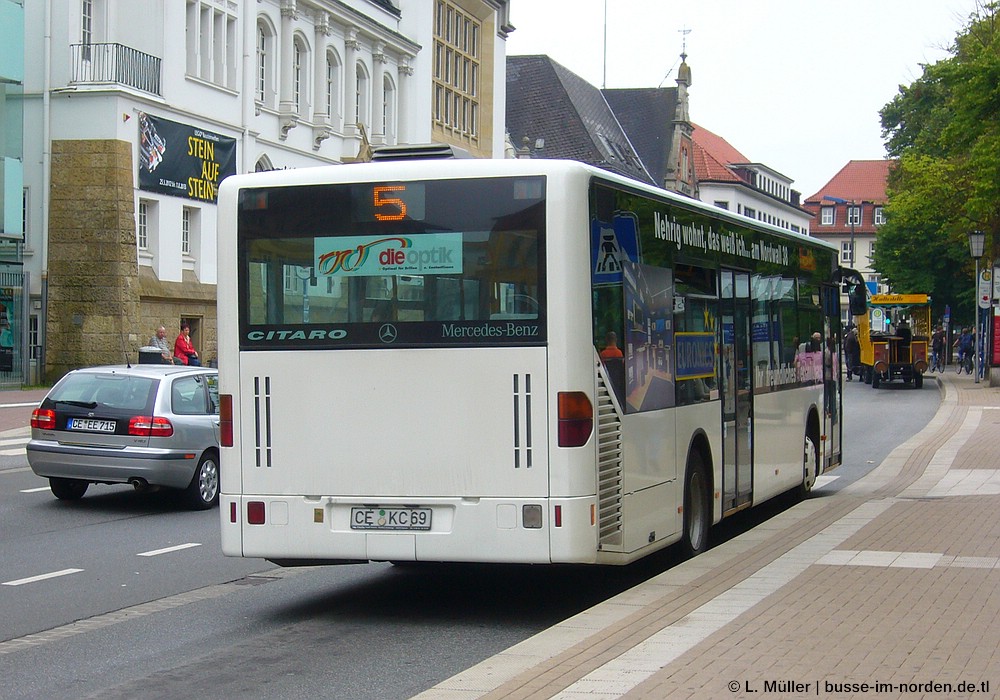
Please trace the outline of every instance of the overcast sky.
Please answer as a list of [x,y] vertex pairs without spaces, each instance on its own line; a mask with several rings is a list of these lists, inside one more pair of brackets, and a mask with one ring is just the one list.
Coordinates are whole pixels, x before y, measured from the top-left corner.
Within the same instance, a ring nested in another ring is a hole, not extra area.
[[[507,40],[508,55],[546,54],[596,86],[620,87],[674,87],[684,37],[691,74],[690,115],[693,122],[720,135],[752,162],[762,163],[792,179],[804,198],[817,193],[850,159],[879,159],[885,156],[878,111],[897,94],[899,84],[909,85],[922,74],[921,65],[940,61],[976,6],[973,0],[668,0],[511,0],[511,23],[516,27]],[[605,1],[607,5],[607,57],[604,62]]]

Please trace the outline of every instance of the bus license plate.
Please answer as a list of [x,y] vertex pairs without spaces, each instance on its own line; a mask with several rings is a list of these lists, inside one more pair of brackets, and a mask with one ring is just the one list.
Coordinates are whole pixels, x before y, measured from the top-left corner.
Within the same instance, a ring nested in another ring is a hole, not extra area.
[[432,509],[426,508],[353,507],[351,513],[351,529],[364,530],[430,530]]
[[68,429],[78,431],[103,432],[114,433],[116,428],[116,422],[114,421],[83,418],[74,418],[69,421]]

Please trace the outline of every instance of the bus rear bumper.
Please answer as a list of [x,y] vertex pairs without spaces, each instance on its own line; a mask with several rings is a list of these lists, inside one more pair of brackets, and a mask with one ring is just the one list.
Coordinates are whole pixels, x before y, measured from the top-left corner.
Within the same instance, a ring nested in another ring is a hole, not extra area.
[[[228,556],[262,558],[280,563],[284,561],[314,564],[367,561],[428,561],[520,563],[593,562],[596,556],[596,527],[591,524],[592,498],[558,499],[462,498],[420,499],[404,498],[365,498],[278,496],[244,496],[221,494],[222,552]],[[405,514],[429,510],[429,525],[414,515]],[[555,527],[556,506],[560,506],[559,527]]]

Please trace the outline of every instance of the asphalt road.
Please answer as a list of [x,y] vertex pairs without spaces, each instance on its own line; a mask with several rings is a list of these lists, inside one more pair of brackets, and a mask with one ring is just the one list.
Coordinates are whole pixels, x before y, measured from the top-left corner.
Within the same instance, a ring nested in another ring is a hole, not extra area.
[[[407,698],[557,622],[655,574],[677,561],[672,550],[625,568],[358,565],[278,570],[265,561],[224,558],[219,551],[218,512],[187,512],[168,493],[138,494],[125,487],[96,486],[78,503],[57,502],[17,454],[17,439],[0,436],[0,674],[3,698],[92,697],[96,698],[279,697]],[[844,464],[824,481],[814,496],[820,498],[860,477],[929,421],[940,402],[934,381],[920,390],[845,384]],[[716,541],[732,537],[789,504],[779,500],[727,522],[713,534]]]

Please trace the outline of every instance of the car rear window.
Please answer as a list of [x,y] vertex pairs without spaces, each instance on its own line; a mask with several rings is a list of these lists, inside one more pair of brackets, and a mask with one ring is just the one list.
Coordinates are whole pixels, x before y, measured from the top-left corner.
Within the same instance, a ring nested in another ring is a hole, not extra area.
[[73,405],[94,404],[100,407],[125,411],[148,412],[152,407],[159,380],[153,378],[105,373],[75,373],[66,376],[49,394],[48,400],[54,403],[69,403]]

